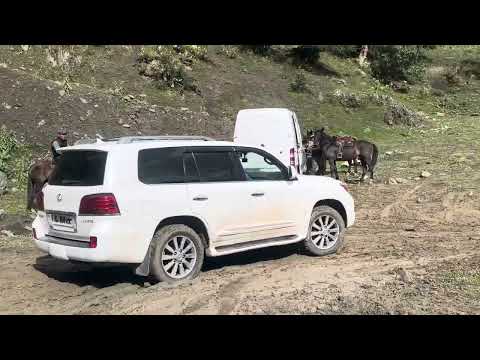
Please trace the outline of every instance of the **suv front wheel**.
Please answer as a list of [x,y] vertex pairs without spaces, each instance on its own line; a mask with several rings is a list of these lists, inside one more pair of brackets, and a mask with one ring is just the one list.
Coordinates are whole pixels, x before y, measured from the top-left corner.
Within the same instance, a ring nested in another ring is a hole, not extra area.
[[336,210],[328,206],[319,206],[314,208],[309,225],[308,235],[304,242],[307,251],[313,255],[320,256],[335,253],[343,246],[345,225],[343,218]]
[[170,283],[174,283],[183,280],[195,278],[200,271],[204,260],[204,246],[200,237],[193,229],[185,225],[168,225],[158,230],[153,237],[154,246],[151,261],[151,271],[156,280]]

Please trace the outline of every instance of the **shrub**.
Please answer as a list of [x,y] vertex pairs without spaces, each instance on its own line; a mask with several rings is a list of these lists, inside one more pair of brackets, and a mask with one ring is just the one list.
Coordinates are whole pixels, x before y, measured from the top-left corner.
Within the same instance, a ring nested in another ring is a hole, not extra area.
[[306,92],[308,91],[307,80],[305,76],[302,72],[297,72],[294,79],[290,84],[290,90],[294,92]]
[[271,45],[241,45],[240,48],[241,50],[246,51],[251,51],[255,54],[257,55],[266,56],[270,54],[272,50]]
[[30,152],[25,145],[18,143],[13,133],[7,131],[3,126],[0,130],[0,170],[6,174],[8,178],[16,180],[18,186],[25,187],[27,180],[27,174],[31,156]]
[[365,99],[361,96],[353,93],[345,92],[342,91],[338,89],[333,93],[333,96],[329,95],[329,97],[333,98],[336,102],[337,101],[346,108],[359,108],[363,106],[365,102]]
[[362,45],[323,45],[321,46],[323,50],[341,58],[351,58],[358,57],[359,53],[360,53]]
[[205,46],[193,45],[161,45],[159,46],[150,46],[142,47],[138,57],[139,69],[140,74],[150,77],[155,80],[160,84],[168,86],[172,88],[177,88],[191,90],[197,90],[194,81],[186,72],[186,66],[191,66],[198,60],[207,60],[207,50]]
[[453,86],[460,85],[462,81],[461,77],[460,76],[460,68],[459,66],[455,66],[453,67],[449,67],[445,73],[444,75],[448,85]]
[[221,45],[221,46],[217,51],[217,53],[225,56],[232,59],[236,58],[238,55],[239,50],[238,47],[229,45]]
[[387,108],[384,114],[384,122],[390,125],[404,125],[412,127],[417,127],[421,126],[424,120],[418,113],[409,109],[402,104],[396,103],[391,103]]
[[313,45],[300,45],[291,49],[291,53],[297,61],[306,64],[315,64],[318,60],[321,49],[319,46]]
[[404,80],[411,83],[421,79],[424,75],[425,65],[427,59],[424,51],[425,46],[417,45],[376,45],[370,47],[369,51],[370,65],[373,76],[385,84],[397,80]]
[[9,160],[10,160],[12,156],[16,146],[16,142],[14,136],[10,133],[3,127],[0,130],[0,171],[7,173],[7,164]]

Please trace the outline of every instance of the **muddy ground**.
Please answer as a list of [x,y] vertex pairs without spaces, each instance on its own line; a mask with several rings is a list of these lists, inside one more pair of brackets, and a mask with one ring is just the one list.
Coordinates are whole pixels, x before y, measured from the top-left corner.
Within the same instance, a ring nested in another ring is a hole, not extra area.
[[7,314],[279,314],[432,314],[480,314],[480,247],[478,195],[464,192],[449,192],[446,186],[425,179],[410,185],[350,185],[357,202],[357,223],[346,234],[346,246],[340,254],[321,258],[310,257],[294,246],[266,249],[228,256],[208,259],[203,272],[195,281],[175,286],[160,284],[152,286],[142,278],[134,276],[128,267],[93,268],[81,265],[75,265],[49,257],[36,250],[28,237],[1,238],[0,275],[0,314]]
[[[119,266],[93,268],[89,266],[72,264],[46,256],[37,250],[28,236],[0,237],[0,314],[480,314],[480,214],[478,142],[476,138],[480,125],[477,117],[444,120],[451,129],[444,133],[435,129],[400,143],[382,145],[377,180],[371,185],[353,183],[348,186],[356,201],[357,222],[346,234],[346,246],[339,254],[320,258],[311,257],[302,252],[298,245],[266,249],[239,254],[207,259],[202,274],[193,281],[174,286],[163,284],[150,285],[144,278],[134,276],[130,268]],[[431,176],[419,178],[421,171],[429,171]],[[397,184],[388,184],[395,175]]]

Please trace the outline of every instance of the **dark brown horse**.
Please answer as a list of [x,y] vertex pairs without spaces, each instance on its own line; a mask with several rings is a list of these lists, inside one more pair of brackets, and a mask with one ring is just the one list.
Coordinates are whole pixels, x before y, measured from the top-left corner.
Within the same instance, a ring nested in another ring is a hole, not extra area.
[[[323,175],[325,171],[325,166],[322,167],[322,163],[326,162],[322,158],[322,151],[320,147],[315,145],[315,134],[318,132],[324,132],[324,128],[317,130],[308,130],[303,143],[308,155],[307,164],[307,173],[310,174]],[[351,169],[354,164],[355,169],[355,173],[357,173],[357,161],[358,155],[354,159],[350,160],[345,160],[349,163],[348,173],[351,173]],[[317,170],[314,170],[314,163],[316,164]]]
[[339,180],[338,172],[336,166],[336,161],[349,161],[349,172],[350,170],[352,161],[354,162],[356,168],[356,160],[359,159],[362,165],[362,173],[361,182],[365,179],[366,173],[370,171],[370,178],[373,179],[373,173],[378,157],[378,149],[376,145],[367,141],[352,139],[351,142],[351,146],[340,145],[338,137],[330,136],[325,133],[323,128],[314,132],[314,146],[319,149],[316,156],[316,160],[319,165],[319,173],[324,176],[326,169],[326,161],[328,161],[330,165],[331,176]]
[[48,160],[40,160],[34,163],[30,168],[28,172],[27,193],[27,210],[29,210],[36,207],[35,201],[36,195],[40,192],[47,181],[54,168],[52,161],[47,159]]

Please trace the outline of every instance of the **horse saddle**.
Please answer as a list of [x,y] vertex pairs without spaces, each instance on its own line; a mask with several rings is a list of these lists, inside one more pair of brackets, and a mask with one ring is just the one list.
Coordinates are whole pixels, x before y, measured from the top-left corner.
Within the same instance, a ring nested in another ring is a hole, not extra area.
[[354,146],[355,138],[354,138],[350,136],[345,136],[343,137],[337,137],[336,140],[336,144],[338,147],[337,158],[340,159],[343,157],[343,150],[346,146],[348,148]]

